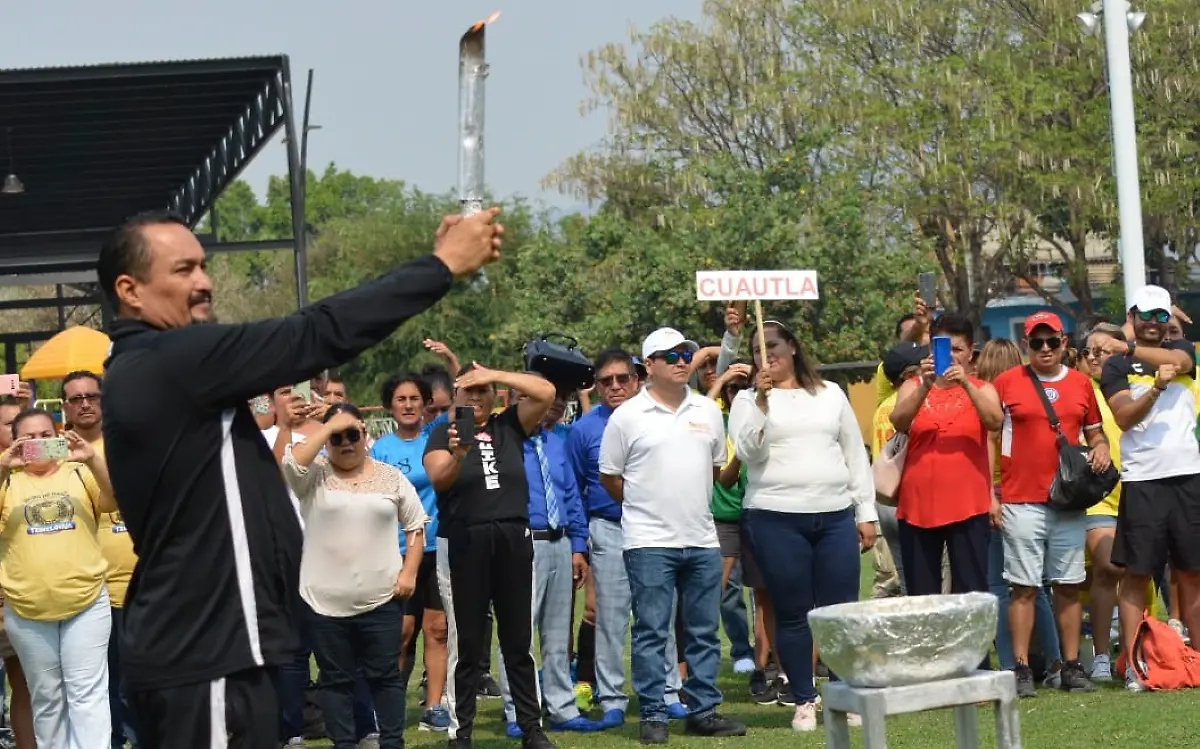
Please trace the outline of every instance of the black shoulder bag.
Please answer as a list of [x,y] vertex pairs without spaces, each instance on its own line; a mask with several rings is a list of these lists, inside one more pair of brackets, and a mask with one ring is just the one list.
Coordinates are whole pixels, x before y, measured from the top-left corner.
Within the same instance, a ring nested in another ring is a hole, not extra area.
[[1059,511],[1083,511],[1097,504],[1111,493],[1119,482],[1119,471],[1112,465],[1102,473],[1094,472],[1088,460],[1088,449],[1081,445],[1071,445],[1062,433],[1057,415],[1045,392],[1044,387],[1030,365],[1023,368],[1031,380],[1045,410],[1051,427],[1055,431],[1058,450],[1058,467],[1050,488],[1048,506]]

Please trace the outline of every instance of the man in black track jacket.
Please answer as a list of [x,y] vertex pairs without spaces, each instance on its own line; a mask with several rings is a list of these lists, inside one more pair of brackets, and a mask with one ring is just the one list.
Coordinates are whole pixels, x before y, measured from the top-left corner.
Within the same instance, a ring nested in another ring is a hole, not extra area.
[[297,589],[303,533],[269,446],[265,444],[247,402],[254,396],[341,365],[388,336],[405,320],[429,308],[448,292],[452,282],[497,259],[502,230],[494,209],[470,218],[447,217],[437,234],[434,253],[406,264],[373,281],[320,301],[285,318],[235,326],[212,323],[212,284],[204,268],[204,250],[185,223],[171,214],[144,214],[119,227],[101,250],[97,268],[100,284],[116,313],[103,390],[107,459],[121,510],[139,558],[126,599],[122,660],[141,747],[218,747],[272,749],[277,745],[278,713],[272,668],[286,662],[299,643],[295,625],[303,609]]

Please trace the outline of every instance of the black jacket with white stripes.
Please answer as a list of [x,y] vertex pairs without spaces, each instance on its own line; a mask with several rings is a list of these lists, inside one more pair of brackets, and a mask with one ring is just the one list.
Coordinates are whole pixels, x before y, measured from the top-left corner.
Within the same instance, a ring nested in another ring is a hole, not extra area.
[[298,647],[297,621],[302,609],[297,586],[303,533],[275,460],[248,407],[249,399],[284,385],[307,380],[328,368],[339,366],[388,336],[404,321],[435,304],[451,288],[451,274],[441,261],[431,256],[407,264],[374,281],[320,301],[288,317],[243,325],[201,324],[163,331],[138,321],[122,319],[111,325],[113,344],[103,383],[105,451],[118,505],[139,557],[124,605],[121,653],[124,680],[135,690],[208,682],[245,669],[284,664]]

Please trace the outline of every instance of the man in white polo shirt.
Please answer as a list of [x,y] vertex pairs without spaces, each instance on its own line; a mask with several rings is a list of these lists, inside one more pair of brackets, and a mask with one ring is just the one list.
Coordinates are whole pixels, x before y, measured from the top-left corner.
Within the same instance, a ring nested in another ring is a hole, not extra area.
[[662,744],[668,740],[664,664],[677,590],[684,623],[684,648],[688,677],[682,689],[689,709],[687,733],[717,737],[745,735],[746,727],[715,712],[723,697],[716,684],[721,655],[718,629],[722,571],[718,539],[710,509],[713,482],[727,458],[723,418],[715,403],[688,388],[689,365],[698,346],[673,328],[660,328],[644,340],[642,352],[652,385],[624,403],[610,418],[602,438],[599,465],[601,483],[621,506],[625,562],[632,594],[631,672],[639,701],[641,743]]

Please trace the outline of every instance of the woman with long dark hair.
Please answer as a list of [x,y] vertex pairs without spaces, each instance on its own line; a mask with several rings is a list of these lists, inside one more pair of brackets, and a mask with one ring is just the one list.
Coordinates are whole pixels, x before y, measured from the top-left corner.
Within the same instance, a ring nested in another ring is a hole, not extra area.
[[743,528],[775,608],[775,637],[780,663],[789,678],[795,706],[792,728],[799,732],[816,730],[816,692],[813,674],[813,642],[806,615],[815,607],[857,600],[859,591],[859,552],[874,545],[876,531],[875,495],[869,460],[857,420],[845,393],[835,384],[821,380],[792,332],[780,322],[764,322],[766,351],[754,345],[755,389],[738,393],[730,412],[729,429],[738,458],[746,464],[748,476],[744,500]]

